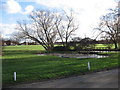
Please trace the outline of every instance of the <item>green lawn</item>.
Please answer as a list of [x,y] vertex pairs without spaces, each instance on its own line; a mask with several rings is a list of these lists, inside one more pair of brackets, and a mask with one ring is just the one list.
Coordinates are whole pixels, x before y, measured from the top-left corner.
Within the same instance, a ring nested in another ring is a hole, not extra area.
[[[95,48],[107,48],[107,45],[103,44],[96,44]],[[113,45],[115,44],[111,45],[112,46],[111,49],[114,49],[116,47]]]
[[[3,47],[3,56],[2,61],[3,77],[3,85],[8,84],[13,84],[23,82],[27,82],[40,80],[56,78],[62,78],[67,76],[76,75],[83,74],[81,73],[87,72],[91,72],[96,70],[100,70],[106,68],[113,68],[118,66],[118,58],[120,58],[120,55],[114,53],[110,53],[111,55],[111,56],[107,58],[91,59],[86,59],[68,58],[63,58],[55,56],[39,56],[34,53],[38,53],[45,50],[44,49],[42,46],[38,45],[31,45],[27,46],[22,45],[24,46],[7,46]],[[13,81],[13,72],[17,72],[17,82]],[[88,62],[92,63],[91,64],[91,71],[88,70],[87,65]]]
[[[14,51],[12,50],[16,51],[20,50],[21,52],[21,50],[26,51],[34,51],[38,50],[38,51],[42,50],[46,50],[40,45],[20,45],[16,46],[11,46],[3,47],[3,50],[10,51]],[[4,50],[4,48],[5,48],[5,49]]]

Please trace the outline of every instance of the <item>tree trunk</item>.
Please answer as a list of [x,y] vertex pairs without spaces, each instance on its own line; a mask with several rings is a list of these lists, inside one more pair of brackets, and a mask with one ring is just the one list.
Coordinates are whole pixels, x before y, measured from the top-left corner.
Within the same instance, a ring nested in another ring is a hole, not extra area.
[[119,48],[118,47],[117,43],[114,41],[115,49]]

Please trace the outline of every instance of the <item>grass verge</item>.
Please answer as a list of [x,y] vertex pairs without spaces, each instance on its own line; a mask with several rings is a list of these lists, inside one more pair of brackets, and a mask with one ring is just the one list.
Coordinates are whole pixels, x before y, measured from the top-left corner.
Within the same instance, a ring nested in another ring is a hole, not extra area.
[[[35,45],[36,46],[33,45],[29,46],[7,46],[3,48],[2,68],[3,74],[3,85],[20,83],[25,82],[30,82],[39,80],[40,81],[48,79],[52,79],[59,78],[67,77],[73,75],[79,75],[83,73],[97,71],[105,69],[114,68],[119,66],[118,59],[120,57],[119,53],[113,52],[115,53],[107,53],[110,54],[110,57],[104,58],[90,58],[86,59],[68,58],[63,58],[55,56],[41,56],[34,54],[40,52],[43,50],[44,50],[41,46]],[[13,78],[13,73],[16,72],[17,72],[17,81],[14,81]],[[87,67],[87,63],[90,62],[91,66],[91,70],[89,71]]]

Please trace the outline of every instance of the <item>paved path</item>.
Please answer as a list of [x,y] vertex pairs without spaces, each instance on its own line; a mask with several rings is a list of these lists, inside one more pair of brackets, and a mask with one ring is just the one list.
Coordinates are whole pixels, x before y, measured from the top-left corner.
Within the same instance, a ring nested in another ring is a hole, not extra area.
[[10,88],[118,88],[118,69],[114,69],[114,70],[103,71],[95,73],[91,73],[91,74],[84,75],[73,77],[66,78],[62,79],[53,80],[41,82],[32,83],[28,84],[22,84],[14,86],[10,86]]

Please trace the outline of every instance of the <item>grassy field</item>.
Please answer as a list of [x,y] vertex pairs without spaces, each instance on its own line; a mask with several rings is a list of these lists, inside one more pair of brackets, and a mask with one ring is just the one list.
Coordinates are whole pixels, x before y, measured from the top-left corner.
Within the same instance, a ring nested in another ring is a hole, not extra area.
[[[96,44],[95,48],[107,48],[108,47],[107,43],[106,45],[104,44]],[[109,45],[111,46],[111,49],[114,49],[115,48],[114,44]]]
[[[97,59],[96,58],[90,59],[86,59],[68,58],[63,58],[55,56],[40,56],[35,54],[35,53],[39,53],[42,51],[44,51],[44,49],[42,46],[38,45],[31,45],[27,46],[22,45],[24,46],[7,46],[3,47],[3,56],[2,60],[3,78],[3,85],[10,84],[14,84],[22,82],[29,82],[36,81],[40,80],[41,81],[45,79],[48,79],[61,78],[73,75],[78,75],[87,72],[92,72],[94,71],[103,69],[108,68],[113,68],[118,66],[118,58],[120,58],[120,55],[119,55],[115,53],[110,53],[110,57],[105,58],[101,58]],[[17,81],[14,81],[13,78],[13,72],[17,72]],[[89,71],[87,67],[87,63],[90,62],[91,64],[91,70]]]

